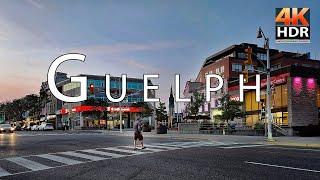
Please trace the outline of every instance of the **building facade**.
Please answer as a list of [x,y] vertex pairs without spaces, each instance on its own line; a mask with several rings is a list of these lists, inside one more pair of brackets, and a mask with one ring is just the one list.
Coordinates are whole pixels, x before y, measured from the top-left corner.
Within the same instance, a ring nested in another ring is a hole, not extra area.
[[[71,128],[79,129],[98,128],[119,128],[120,124],[120,107],[122,112],[122,128],[131,128],[135,119],[143,113],[143,79],[131,78],[127,78],[126,97],[121,103],[114,103],[108,100],[105,94],[105,76],[89,75],[80,75],[81,76],[87,76],[87,101],[75,103],[63,103],[62,108],[57,110],[57,116],[61,116],[62,120],[62,124],[67,125]],[[71,83],[70,80],[66,80],[65,82],[61,83],[62,87],[62,93],[68,96],[80,96],[80,83]],[[110,77],[110,92],[113,98],[120,97],[122,86],[122,82],[120,77]],[[155,91],[149,91],[148,94],[150,98],[155,97]],[[154,108],[151,103],[146,103],[150,108]],[[149,85],[152,85],[151,81],[149,81]],[[151,122],[150,117],[147,121]]]
[[[309,124],[315,125],[319,123],[319,82],[318,77],[320,73],[320,60],[311,60],[309,52],[304,54],[280,51],[275,49],[270,49],[271,72],[272,88],[272,108],[274,124],[290,129],[290,135],[294,129],[298,129]],[[216,113],[219,103],[218,99],[224,95],[229,94],[233,100],[239,100],[239,76],[245,68],[250,69],[248,66],[253,66],[254,70],[265,71],[267,57],[265,49],[253,44],[244,43],[237,45],[233,45],[214,54],[206,58],[198,74],[195,82],[205,84],[205,75],[210,74],[218,74],[224,78],[224,85],[222,89],[217,92],[212,92],[210,102],[205,104],[200,111],[211,114]],[[248,114],[245,120],[245,125],[253,127],[258,122],[264,121],[264,112],[266,80],[263,74],[261,76],[261,103],[255,102],[255,93],[252,91],[245,92],[244,108]],[[245,50],[249,47],[253,49],[253,65],[244,65],[244,62],[247,58]],[[249,84],[254,84],[256,72],[249,72]],[[217,80],[212,79],[211,85],[217,86]],[[185,93],[190,87],[186,85]],[[205,90],[200,88],[199,93]]]

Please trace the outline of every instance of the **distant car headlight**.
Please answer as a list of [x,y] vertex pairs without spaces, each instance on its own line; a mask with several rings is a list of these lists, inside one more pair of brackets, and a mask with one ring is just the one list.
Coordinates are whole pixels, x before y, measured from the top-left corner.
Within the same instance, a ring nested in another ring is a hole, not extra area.
[[5,129],[1,128],[0,129],[2,131]]
[[14,131],[14,128],[11,127],[11,131]]

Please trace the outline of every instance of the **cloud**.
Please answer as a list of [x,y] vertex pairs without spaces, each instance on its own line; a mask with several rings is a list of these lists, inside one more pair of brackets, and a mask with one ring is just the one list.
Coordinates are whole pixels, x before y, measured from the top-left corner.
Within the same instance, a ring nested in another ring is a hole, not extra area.
[[123,61],[126,65],[133,66],[140,69],[145,71],[148,72],[159,73],[159,69],[153,67],[146,64],[144,64],[140,63],[135,60],[131,59]]
[[101,54],[121,54],[130,52],[147,51],[152,51],[164,49],[173,49],[182,48],[188,46],[188,44],[183,43],[179,42],[167,41],[161,41],[163,42],[147,43],[120,43],[101,45],[95,45],[80,47],[75,48],[71,49],[71,51],[76,52],[86,53]]
[[27,0],[25,1],[34,7],[38,8],[39,9],[44,9],[45,7],[42,3],[41,4],[39,0]]

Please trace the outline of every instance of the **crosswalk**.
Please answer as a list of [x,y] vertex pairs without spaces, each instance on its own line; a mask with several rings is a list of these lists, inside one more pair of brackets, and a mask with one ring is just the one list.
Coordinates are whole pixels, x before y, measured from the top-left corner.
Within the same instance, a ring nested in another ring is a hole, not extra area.
[[[80,150],[42,154],[26,156],[18,157],[13,157],[2,159],[0,159],[0,177],[8,176],[12,175],[44,170],[49,169],[60,167],[92,162],[110,159],[119,158],[150,153],[156,153],[160,152],[178,150],[188,148],[201,147],[205,146],[229,149],[239,148],[265,146],[262,144],[244,144],[233,142],[202,141],[184,141],[180,142],[153,143],[145,145],[146,149],[140,150],[136,150],[131,146],[121,146]],[[18,167],[24,171],[18,173],[17,170],[11,167],[9,168],[5,166],[8,162]]]

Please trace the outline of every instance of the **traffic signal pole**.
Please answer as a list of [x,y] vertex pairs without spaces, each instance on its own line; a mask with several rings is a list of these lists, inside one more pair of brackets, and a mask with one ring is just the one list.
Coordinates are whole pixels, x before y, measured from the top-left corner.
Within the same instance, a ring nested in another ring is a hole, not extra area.
[[267,110],[267,118],[268,128],[267,126],[268,131],[268,135],[267,140],[270,141],[274,141],[272,135],[272,126],[273,120],[271,112],[271,82],[270,73],[271,75],[270,62],[269,45],[269,38],[266,37],[261,28],[260,26],[259,28],[257,38],[264,38],[264,47],[267,51],[267,98],[266,102]]
[[268,141],[272,141],[273,140],[272,133],[272,122],[271,105],[271,80],[270,76],[271,72],[270,65],[269,48],[269,38],[266,38],[265,47],[266,45],[267,53],[267,100],[266,102],[267,108],[268,130]]

